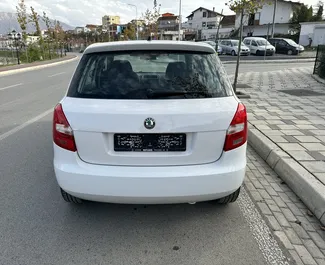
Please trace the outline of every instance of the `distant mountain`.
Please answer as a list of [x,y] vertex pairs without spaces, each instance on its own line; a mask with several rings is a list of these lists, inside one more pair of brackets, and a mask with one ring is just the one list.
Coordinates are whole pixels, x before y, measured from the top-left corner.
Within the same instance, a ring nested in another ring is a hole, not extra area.
[[[16,13],[4,12],[0,12],[0,34],[8,34],[8,32],[13,30],[14,29],[19,32],[21,31],[20,26],[17,20],[17,15]],[[35,32],[35,28],[31,22],[27,26],[27,32],[30,33]],[[75,28],[62,22],[60,22],[60,23],[64,30],[70,30]],[[43,30],[47,29],[45,23],[41,20],[43,19],[39,19],[40,26],[41,30]],[[54,20],[52,20],[53,24]]]

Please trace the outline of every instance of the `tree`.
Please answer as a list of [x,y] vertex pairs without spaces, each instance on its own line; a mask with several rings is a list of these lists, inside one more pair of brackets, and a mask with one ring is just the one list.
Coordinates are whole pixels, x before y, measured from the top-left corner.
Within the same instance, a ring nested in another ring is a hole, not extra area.
[[319,1],[317,5],[317,12],[315,16],[313,17],[313,21],[322,21],[323,19],[323,4],[324,6],[323,2]]
[[147,35],[152,36],[152,32],[154,36],[157,36],[158,32],[158,19],[160,16],[160,4],[158,5],[156,0],[153,1],[153,6],[152,10],[148,9],[148,7],[144,14],[142,14],[142,18],[144,21],[144,25],[145,29],[144,30]]
[[136,39],[136,28],[134,24],[133,23],[129,23],[124,31],[123,36],[124,34],[125,39],[134,40]]
[[22,36],[24,41],[26,41],[27,37],[26,30],[28,21],[28,17],[26,8],[25,1],[23,0],[19,0],[18,5],[17,7],[16,5],[17,16],[17,20],[19,24],[22,31]]
[[[245,14],[247,16],[254,13],[263,6],[264,2],[263,0],[229,0],[229,2],[225,4],[228,5],[230,9],[236,13],[236,14],[240,14],[239,38],[239,40],[238,51],[241,51],[242,36],[243,30],[243,23]],[[236,88],[237,84],[239,67],[240,61],[240,52],[237,53],[237,61],[235,75],[233,87],[236,94]]]
[[50,41],[51,43],[51,32],[52,28],[51,30],[52,25],[51,21],[45,12],[43,12],[43,16],[42,19],[45,24],[47,28],[47,38],[46,36],[48,48],[49,53],[49,57],[50,61],[52,59],[51,52]]
[[32,23],[33,23],[36,30],[36,35],[40,37],[39,41],[41,45],[43,43],[43,40],[42,35],[39,23],[39,18],[38,14],[31,5],[30,10],[31,8],[30,21]]

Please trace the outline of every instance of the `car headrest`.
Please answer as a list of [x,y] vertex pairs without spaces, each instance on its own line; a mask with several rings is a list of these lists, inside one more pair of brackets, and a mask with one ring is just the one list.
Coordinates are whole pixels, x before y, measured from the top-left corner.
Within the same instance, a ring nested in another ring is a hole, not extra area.
[[121,73],[122,72],[132,72],[133,70],[131,64],[128,60],[116,60],[112,61],[109,67],[110,70],[114,70],[113,69]]
[[185,77],[186,71],[186,66],[184,62],[172,62],[168,64],[165,75],[167,77],[165,78],[171,79],[177,76],[181,77]]

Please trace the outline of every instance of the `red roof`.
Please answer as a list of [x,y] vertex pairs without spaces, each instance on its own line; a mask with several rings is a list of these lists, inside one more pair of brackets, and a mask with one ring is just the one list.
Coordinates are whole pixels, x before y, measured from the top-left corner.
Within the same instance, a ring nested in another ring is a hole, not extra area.
[[173,13],[165,13],[161,15],[163,16],[161,17],[175,16]]

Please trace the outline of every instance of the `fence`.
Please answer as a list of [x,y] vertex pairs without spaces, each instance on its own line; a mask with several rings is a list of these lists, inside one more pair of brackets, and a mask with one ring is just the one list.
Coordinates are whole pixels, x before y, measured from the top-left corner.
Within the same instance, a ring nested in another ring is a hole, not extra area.
[[325,45],[319,45],[318,44],[317,51],[314,68],[313,74],[317,75],[322,78],[325,78]]

